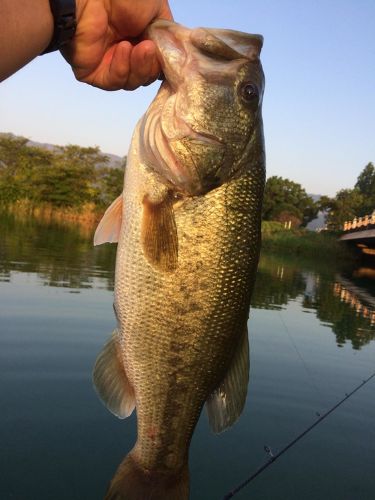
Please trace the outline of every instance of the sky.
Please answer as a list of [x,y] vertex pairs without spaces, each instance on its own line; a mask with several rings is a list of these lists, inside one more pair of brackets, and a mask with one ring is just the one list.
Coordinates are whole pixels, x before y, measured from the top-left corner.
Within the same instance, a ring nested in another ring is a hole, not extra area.
[[[360,172],[370,161],[375,162],[375,0],[216,0],[171,0],[170,4],[176,21],[189,27],[201,26],[232,29],[263,35],[265,40],[261,58],[266,78],[266,88],[263,105],[263,112],[267,159],[267,176],[277,175],[300,183],[308,193],[333,196],[340,189],[353,187]],[[123,156],[127,154],[133,129],[155,95],[160,83],[131,92],[122,91],[106,92],[75,81],[69,66],[58,52],[39,57],[0,85],[0,132],[11,132],[36,141],[64,145],[99,146],[102,151]]]

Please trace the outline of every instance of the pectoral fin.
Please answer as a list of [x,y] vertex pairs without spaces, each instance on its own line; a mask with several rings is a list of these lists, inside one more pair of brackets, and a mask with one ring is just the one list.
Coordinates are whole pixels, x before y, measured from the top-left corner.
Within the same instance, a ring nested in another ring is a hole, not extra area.
[[96,230],[94,237],[94,246],[99,245],[105,243],[113,243],[118,242],[119,238],[122,221],[123,194],[121,194],[107,209]]
[[128,380],[122,362],[120,348],[118,342],[118,333],[116,329],[112,335],[110,340],[106,343],[103,349],[97,358],[93,372],[93,383],[100,398],[107,408],[115,415],[120,418],[124,418],[130,415],[135,407],[135,397],[133,389]]
[[143,201],[143,211],[141,233],[142,246],[145,256],[152,266],[161,271],[171,272],[177,268],[178,258],[178,244],[177,231],[174,214],[172,201],[167,197],[159,203],[151,202],[146,195]]
[[210,426],[214,433],[220,433],[230,426],[238,419],[241,414],[245,404],[248,386],[249,374],[249,350],[248,333],[246,328],[240,340],[227,374],[219,386],[209,397],[206,404]]

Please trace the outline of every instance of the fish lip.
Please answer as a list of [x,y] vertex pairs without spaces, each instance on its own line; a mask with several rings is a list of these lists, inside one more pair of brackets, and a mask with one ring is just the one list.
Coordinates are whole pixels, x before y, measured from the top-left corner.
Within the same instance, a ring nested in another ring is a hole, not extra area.
[[151,22],[148,26],[145,31],[145,34],[147,38],[153,39],[154,33],[153,35],[153,31],[158,28],[169,28],[173,26],[178,26],[178,24],[173,21],[165,19],[155,19],[155,20]]
[[173,90],[176,91],[181,80],[179,68],[183,66],[187,56],[185,42],[191,30],[179,24],[169,20],[159,19],[152,22],[145,31],[145,36],[155,43],[156,51],[156,55],[161,67],[161,72],[163,75],[163,79],[167,81]]

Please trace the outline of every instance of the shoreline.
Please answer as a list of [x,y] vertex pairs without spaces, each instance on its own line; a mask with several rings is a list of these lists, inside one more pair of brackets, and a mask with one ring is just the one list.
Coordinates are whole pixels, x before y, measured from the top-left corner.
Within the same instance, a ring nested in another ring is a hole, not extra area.
[[262,252],[267,253],[292,254],[295,256],[299,256],[312,259],[322,259],[331,260],[338,259],[344,261],[355,261],[358,257],[358,253],[355,249],[348,246],[339,241],[337,233],[327,232],[329,231],[319,232],[311,231],[304,228],[288,229],[284,229],[283,224],[275,221],[262,221]]
[[48,223],[55,222],[67,225],[71,224],[80,225],[87,227],[91,226],[93,228],[99,223],[105,211],[105,209],[93,204],[88,204],[84,205],[79,209],[68,207],[57,208],[51,204],[43,204],[33,205],[32,203],[25,201],[21,201],[13,204],[1,207],[1,212],[7,214],[12,214],[15,218],[24,220],[30,217],[39,221]]
[[[282,223],[272,221],[262,221],[262,241],[261,252],[271,254],[291,254],[297,256],[315,259],[324,256],[325,259],[355,260],[356,256],[355,252],[337,240],[337,235],[332,233],[319,233],[302,228],[296,229],[285,229]],[[106,209],[93,204],[83,205],[80,209],[74,208],[59,208],[49,204],[42,204],[34,205],[29,202],[23,201],[6,206],[0,207],[2,213],[9,214],[20,220],[26,220],[30,218],[43,223],[56,223],[65,226],[77,226],[88,235],[94,232]]]

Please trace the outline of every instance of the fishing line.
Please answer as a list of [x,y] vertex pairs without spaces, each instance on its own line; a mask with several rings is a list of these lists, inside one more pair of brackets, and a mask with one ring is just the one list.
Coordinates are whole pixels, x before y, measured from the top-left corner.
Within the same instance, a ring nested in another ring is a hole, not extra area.
[[260,474],[278,459],[282,455],[293,446],[308,433],[347,400],[373,378],[375,377],[375,372],[366,379],[353,390],[337,403],[329,410],[319,417],[317,421],[312,424],[282,449],[274,455],[269,447],[265,445],[264,449],[271,458],[263,465],[259,468],[249,477],[230,492],[223,497],[223,500],[227,500],[231,498],[244,488]]
[[[280,311],[278,313],[280,320],[283,325],[288,337],[290,342],[293,347],[303,366],[307,375],[307,382],[310,387],[311,388],[316,391],[317,396],[318,395],[321,402],[322,406],[326,408],[329,405],[325,404],[326,399],[316,383],[315,378],[313,374],[310,370],[305,360],[297,346],[291,333],[287,326],[285,321]],[[321,416],[321,412],[316,412],[316,416],[319,417]],[[348,436],[344,432],[345,439],[348,441]]]
[[281,322],[288,336],[289,340],[297,354],[307,374],[309,383],[319,396],[320,399],[324,400],[322,392],[321,392],[316,384],[313,376],[307,365],[292,336],[279,310],[278,314]]

